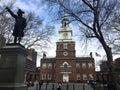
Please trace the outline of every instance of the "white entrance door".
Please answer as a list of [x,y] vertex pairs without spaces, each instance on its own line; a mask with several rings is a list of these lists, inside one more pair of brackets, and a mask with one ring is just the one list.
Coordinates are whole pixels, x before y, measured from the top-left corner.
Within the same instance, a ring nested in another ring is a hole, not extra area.
[[69,82],[69,74],[63,74],[63,82]]

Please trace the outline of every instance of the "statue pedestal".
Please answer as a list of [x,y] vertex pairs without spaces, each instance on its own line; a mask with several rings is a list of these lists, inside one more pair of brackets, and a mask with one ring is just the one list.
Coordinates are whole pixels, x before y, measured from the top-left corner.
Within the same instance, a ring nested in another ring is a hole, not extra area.
[[0,48],[0,90],[27,90],[27,86],[24,83],[25,65],[26,57],[28,53],[27,52],[23,46],[19,44],[9,44],[2,48]]

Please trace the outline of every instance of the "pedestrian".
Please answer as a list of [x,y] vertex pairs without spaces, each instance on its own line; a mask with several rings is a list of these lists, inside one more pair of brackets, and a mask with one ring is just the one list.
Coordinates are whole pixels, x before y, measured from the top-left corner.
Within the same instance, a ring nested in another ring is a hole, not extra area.
[[61,88],[62,84],[60,83],[58,83],[57,88],[57,90],[61,90]]
[[85,84],[83,84],[83,90],[85,90]]
[[41,87],[43,83],[43,81],[39,81],[39,90],[41,90]]

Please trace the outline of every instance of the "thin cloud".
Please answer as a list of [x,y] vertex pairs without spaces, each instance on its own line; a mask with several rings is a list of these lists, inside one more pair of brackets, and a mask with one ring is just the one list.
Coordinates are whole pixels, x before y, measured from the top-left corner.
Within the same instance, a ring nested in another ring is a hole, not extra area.
[[37,0],[33,1],[34,0],[29,1],[27,0],[21,1],[23,0],[19,0],[13,5],[16,7],[24,10],[30,12],[28,11],[33,12],[37,15],[38,15],[43,12],[43,11],[45,7],[44,5],[41,5],[41,2]]

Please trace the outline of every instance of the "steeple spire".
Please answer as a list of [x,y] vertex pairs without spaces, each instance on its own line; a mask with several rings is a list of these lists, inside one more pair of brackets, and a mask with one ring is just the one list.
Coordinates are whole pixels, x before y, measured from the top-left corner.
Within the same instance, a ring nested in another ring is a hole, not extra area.
[[61,23],[62,23],[62,26],[59,31],[59,41],[64,42],[71,42],[72,40],[72,31],[70,27],[69,26],[69,19],[68,19],[66,14],[64,10],[64,16]]
[[69,20],[67,19],[67,15],[64,9],[64,17],[62,21],[62,27],[68,27],[69,25]]
[[64,9],[64,19],[67,18],[67,15]]

